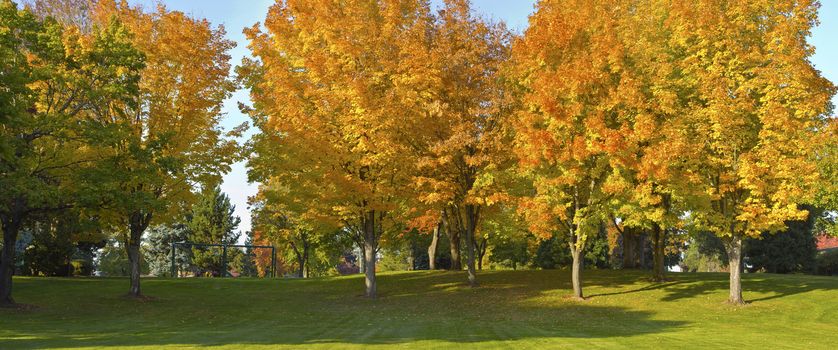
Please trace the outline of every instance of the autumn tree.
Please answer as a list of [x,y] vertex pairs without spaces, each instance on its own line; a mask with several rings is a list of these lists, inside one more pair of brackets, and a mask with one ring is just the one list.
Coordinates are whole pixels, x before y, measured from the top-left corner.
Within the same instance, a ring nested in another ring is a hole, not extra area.
[[429,63],[425,76],[432,98],[417,119],[407,122],[406,136],[417,160],[416,184],[419,200],[430,208],[427,215],[439,219],[430,221],[432,227],[424,227],[438,235],[441,224],[449,235],[453,269],[460,269],[460,238],[465,239],[468,279],[471,286],[477,286],[476,273],[477,249],[480,244],[476,237],[482,211],[502,198],[502,192],[494,177],[508,161],[503,143],[507,139],[502,131],[503,118],[509,114],[509,103],[505,97],[499,72],[509,55],[508,46],[510,35],[502,24],[493,24],[475,16],[468,0],[447,0],[434,19],[433,30],[427,45],[416,49],[415,56]]
[[619,1],[540,1],[536,13],[530,17],[530,26],[513,48],[513,58],[524,93],[522,99],[523,107],[513,122],[516,132],[515,152],[519,158],[520,172],[532,181],[532,194],[522,198],[521,211],[529,221],[531,231],[545,238],[555,234],[566,234],[573,260],[572,271],[573,296],[583,298],[581,280],[582,258],[590,236],[597,234],[606,217],[608,202],[627,185],[619,171],[631,130],[632,109],[625,107],[621,100],[634,97],[637,87],[630,71],[626,69],[626,51],[617,33],[621,30],[619,18],[622,11]]
[[[265,249],[253,249],[247,254],[251,257],[256,270],[256,275],[259,277],[264,277],[269,276],[273,266],[272,265],[274,258],[271,250]],[[248,236],[246,244],[268,246],[274,244],[267,235],[258,229],[253,230],[248,232]],[[284,261],[281,257],[277,257],[276,266],[277,275],[281,275],[283,271],[286,271]],[[255,225],[259,220],[253,220]]]
[[296,261],[297,277],[308,278],[310,270],[310,259],[314,253],[324,232],[333,229],[327,225],[319,225],[318,221],[307,216],[306,210],[292,204],[283,204],[282,199],[282,194],[274,191],[283,191],[282,187],[277,187],[271,182],[260,184],[260,190],[258,194],[251,198],[251,210],[254,228],[264,237],[274,244],[279,246],[281,252],[287,252],[292,257],[287,261]]
[[698,155],[688,142],[692,137],[682,115],[687,107],[685,96],[692,90],[679,78],[680,72],[674,63],[683,59],[685,54],[670,47],[671,31],[662,25],[670,15],[667,1],[645,0],[618,3],[624,8],[616,19],[618,25],[614,28],[623,52],[622,75],[632,80],[624,86],[623,94],[619,98],[628,132],[624,134],[626,147],[612,163],[624,180],[623,190],[612,200],[614,213],[608,221],[622,235],[627,261],[631,266],[639,232],[648,232],[653,252],[652,274],[655,281],[665,281],[665,260],[670,233],[675,232],[682,225],[681,218],[689,205],[687,197],[694,175],[687,164]]
[[838,210],[838,118],[834,117],[824,119],[827,125],[819,131],[817,140],[820,146],[814,155],[814,159],[818,166],[820,176],[820,183],[813,204],[822,210],[822,214],[816,221],[816,226],[819,231],[834,236],[838,236],[838,226],[835,219],[830,213]]
[[270,140],[252,159],[251,180],[262,181],[270,178],[291,188],[284,201],[304,203],[308,215],[334,227],[342,227],[364,248],[366,296],[376,297],[375,263],[379,238],[393,227],[394,218],[402,209],[402,191],[408,187],[412,164],[405,146],[396,139],[403,120],[420,111],[427,88],[416,82],[420,73],[408,59],[416,45],[424,45],[428,27],[428,5],[426,1],[368,0],[288,0],[272,5],[263,28],[256,26],[246,31],[255,60],[246,61],[240,72],[250,90],[256,123]]
[[28,11],[20,11],[12,1],[4,0],[0,2],[0,70],[3,76],[3,87],[0,91],[0,187],[0,223],[3,233],[3,252],[0,258],[0,305],[13,305],[12,282],[15,243],[20,229],[33,216],[72,207],[85,207],[96,200],[82,189],[90,187],[90,180],[81,175],[83,170],[92,166],[99,157],[91,149],[92,142],[104,136],[90,127],[93,114],[109,114],[108,105],[130,102],[137,87],[138,71],[142,66],[142,55],[131,45],[129,33],[119,21],[110,19],[93,28],[89,34],[81,34],[77,28],[64,28],[52,18],[40,19]]
[[816,132],[823,129],[824,116],[829,112],[830,100],[836,88],[812,66],[810,58],[815,49],[806,41],[817,21],[818,1],[720,1],[701,0],[673,2],[667,26],[673,33],[669,46],[684,53],[684,59],[674,63],[682,74],[680,78],[689,89],[684,114],[691,136],[689,147],[699,152],[690,164],[696,175],[695,191],[691,193],[697,204],[691,210],[691,220],[722,238],[729,260],[730,282],[729,303],[743,305],[740,275],[742,268],[742,242],[745,237],[758,237],[765,232],[783,230],[785,221],[805,220],[807,212],[798,205],[810,200],[819,175],[814,159],[818,138]]
[[[107,160],[98,167],[98,176],[106,180],[99,187],[113,196],[106,208],[123,240],[132,266],[129,295],[140,296],[140,243],[144,232],[152,222],[165,223],[194,199],[190,190],[198,184],[216,183],[237,157],[237,144],[226,137],[219,126],[222,102],[236,86],[228,77],[230,68],[228,52],[235,44],[224,38],[224,27],[213,28],[208,21],[191,18],[180,12],[170,11],[160,4],[153,13],[128,5],[126,1],[103,0],[97,2],[91,17],[96,24],[113,17],[122,21],[131,32],[131,42],[145,56],[145,66],[140,73],[139,91],[134,103],[112,106],[116,113],[100,117],[99,122],[105,124],[114,135],[101,143],[100,151]],[[235,136],[240,130],[236,129],[226,135]]]

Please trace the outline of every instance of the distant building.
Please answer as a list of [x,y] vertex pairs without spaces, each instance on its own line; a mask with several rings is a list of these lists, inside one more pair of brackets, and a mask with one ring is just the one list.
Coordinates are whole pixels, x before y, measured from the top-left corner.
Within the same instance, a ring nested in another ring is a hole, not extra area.
[[838,249],[838,237],[832,237],[825,234],[822,234],[817,237],[817,249],[819,252]]

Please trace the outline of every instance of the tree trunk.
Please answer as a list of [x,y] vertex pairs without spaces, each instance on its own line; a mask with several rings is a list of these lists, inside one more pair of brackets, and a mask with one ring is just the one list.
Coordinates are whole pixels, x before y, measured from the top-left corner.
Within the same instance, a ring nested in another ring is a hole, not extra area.
[[19,233],[20,225],[18,220],[3,220],[2,224],[3,236],[3,249],[0,255],[0,307],[7,306],[11,306],[15,304],[12,294],[12,278],[14,273],[15,249],[15,244]]
[[375,299],[377,296],[377,290],[375,268],[376,240],[375,211],[369,211],[364,221],[364,243],[365,275],[366,297]]
[[435,259],[436,255],[436,252],[438,245],[440,230],[442,226],[441,220],[434,229],[433,234],[432,240],[428,248],[429,268],[431,270],[436,270],[436,263]]
[[466,242],[468,251],[467,262],[468,278],[469,284],[471,287],[475,287],[479,284],[476,279],[476,249],[475,236],[477,224],[479,217],[478,208],[472,205],[466,205],[465,208],[466,213],[465,218],[466,220],[465,225]]
[[660,282],[665,281],[665,260],[666,230],[662,228],[659,224],[655,223],[652,228],[653,252],[653,281]]
[[467,256],[467,272],[469,285],[472,287],[476,287],[477,285],[476,277],[475,252],[474,237],[472,232],[466,232]]
[[477,248],[477,267],[478,271],[482,271],[483,263],[483,259],[484,259],[487,248],[488,243],[486,238],[485,237],[481,239],[480,243],[478,243]]
[[[296,274],[298,278],[305,278],[305,272],[306,258],[303,251],[302,253],[297,246],[292,240],[289,243],[296,257],[298,265],[297,273]],[[302,248],[305,250],[305,243]]]
[[447,214],[443,216],[443,220],[445,224],[450,244],[450,248],[451,262],[450,270],[456,270],[454,271],[462,270],[462,266],[460,254],[460,242],[461,240],[458,228],[452,226],[452,222],[448,219]]
[[741,305],[745,304],[742,294],[741,282],[742,260],[742,237],[736,233],[726,241],[726,247],[729,263],[729,303],[736,305]]
[[140,245],[134,243],[132,238],[132,242],[128,244],[127,249],[128,256],[130,264],[130,284],[129,295],[133,297],[137,297],[141,296],[140,281],[141,270],[140,257]]
[[310,245],[306,242],[304,242],[303,247],[303,252],[301,264],[301,277],[305,279],[305,278],[309,278],[310,270],[309,272],[308,262],[310,254],[310,249],[311,251]]
[[129,296],[138,297],[142,296],[140,286],[141,264],[140,246],[142,235],[150,222],[151,214],[146,214],[139,212],[131,213],[129,224],[129,232],[128,242],[126,242],[126,248],[130,266],[130,281]]
[[296,274],[298,278],[305,278],[304,275],[305,260],[303,258],[301,254],[297,254],[297,258],[298,264],[297,274]]
[[636,236],[630,232],[630,228],[625,228],[622,241],[623,245],[623,268],[637,268],[636,259]]
[[412,240],[409,245],[409,251],[407,259],[407,267],[408,271],[414,271],[415,269],[415,258],[414,254],[415,250],[415,244]]
[[[581,256],[582,250],[577,248],[572,248],[572,275],[573,297],[577,299],[584,299],[582,288],[581,275],[582,265],[583,261]],[[569,243],[572,245],[575,243]]]

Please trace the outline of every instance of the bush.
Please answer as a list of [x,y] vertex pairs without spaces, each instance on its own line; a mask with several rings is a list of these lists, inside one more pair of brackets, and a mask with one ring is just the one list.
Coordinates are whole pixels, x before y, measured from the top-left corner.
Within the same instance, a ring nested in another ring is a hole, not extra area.
[[838,276],[838,249],[833,249],[833,250],[822,252],[817,255],[816,260],[817,269],[817,273],[821,275],[825,275]]
[[[558,235],[546,240],[540,241],[535,254],[531,262],[533,267],[543,269],[551,269],[572,267],[572,256],[570,250],[567,236],[563,235]],[[597,234],[589,236],[584,253],[584,260],[583,265],[586,268],[610,268],[609,249],[606,234],[604,230],[600,230]]]
[[[750,272],[764,271],[770,273],[812,273],[815,267],[815,258],[817,250],[814,226],[817,215],[809,215],[808,219],[803,221],[786,221],[787,229],[783,232],[763,235],[759,238],[746,240],[743,252],[746,258],[745,262]],[[816,209],[809,207],[803,207],[811,212],[816,212]]]

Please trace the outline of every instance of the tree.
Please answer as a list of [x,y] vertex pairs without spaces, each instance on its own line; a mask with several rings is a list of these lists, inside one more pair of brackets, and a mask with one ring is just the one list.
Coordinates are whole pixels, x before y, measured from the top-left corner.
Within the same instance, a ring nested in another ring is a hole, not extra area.
[[719,237],[712,233],[707,231],[699,231],[701,230],[692,233],[686,249],[684,253],[684,257],[682,264],[686,271],[695,272],[723,272],[727,270],[728,261],[725,252],[724,245]]
[[[172,243],[187,241],[188,237],[189,231],[185,224],[173,224],[169,225],[158,225],[149,229],[146,239],[146,243],[143,247],[144,260],[148,263],[150,274],[157,276],[163,276],[178,277],[176,276],[171,276],[172,263],[171,259],[172,255]],[[184,249],[177,249],[175,256],[175,263],[178,271],[183,271],[189,267],[189,263],[192,259],[190,253]]]
[[324,229],[329,231],[329,227],[318,227],[316,220],[305,220],[305,210],[299,207],[288,206],[278,202],[282,198],[270,182],[260,185],[260,191],[255,197],[251,198],[251,206],[254,225],[260,234],[266,237],[273,243],[280,247],[280,252],[286,251],[290,257],[289,261],[296,261],[297,271],[297,277],[308,278],[310,270],[310,257],[314,256],[314,252],[318,245]]
[[[110,238],[105,245],[99,252],[97,262],[95,269],[98,275],[113,277],[124,277],[130,275],[131,265],[127,255],[127,250],[121,246],[120,240],[115,238]],[[144,274],[149,273],[149,267],[145,259],[141,259],[140,271]]]
[[[187,217],[186,224],[188,241],[192,243],[209,244],[222,244],[229,245],[236,244],[241,234],[236,230],[241,221],[239,217],[234,216],[235,206],[231,204],[229,197],[221,191],[220,186],[207,186],[202,191],[200,196]],[[191,253],[193,266],[203,271],[218,272],[219,276],[223,276],[228,272],[222,260],[226,257],[220,256],[218,248],[193,247]],[[236,250],[230,250],[226,261],[233,261]]]
[[426,88],[415,82],[421,74],[415,67],[426,62],[415,62],[410,59],[415,47],[424,45],[428,27],[427,1],[365,0],[289,0],[272,5],[264,26],[266,33],[257,26],[246,31],[256,60],[246,60],[239,72],[251,93],[253,122],[263,131],[254,141],[254,156],[250,161],[250,179],[256,181],[272,179],[288,188],[281,203],[298,203],[304,206],[308,217],[344,230],[364,249],[366,295],[373,299],[376,295],[375,263],[379,239],[395,227],[393,218],[400,215],[412,165],[406,147],[396,139],[410,114],[420,113]]
[[[228,77],[230,69],[228,52],[235,44],[224,38],[224,27],[213,28],[208,21],[191,18],[180,12],[169,11],[161,5],[152,13],[143,12],[140,7],[130,7],[125,1],[98,0],[92,15],[94,24],[115,17],[124,22],[132,34],[131,41],[145,57],[145,66],[140,72],[139,90],[134,102],[111,106],[117,113],[101,121],[115,134],[98,146],[106,160],[98,166],[98,177],[105,179],[98,187],[112,196],[107,210],[123,241],[132,265],[129,296],[140,297],[140,244],[144,232],[152,222],[165,223],[176,217],[178,212],[194,199],[191,189],[198,184],[218,183],[220,177],[238,157],[238,145],[226,137],[219,127],[222,102],[236,86]],[[237,136],[242,130],[238,128],[226,133],[228,137]]]
[[620,10],[619,1],[540,1],[524,36],[513,45],[513,58],[517,77],[524,90],[522,98],[523,107],[512,122],[516,132],[515,152],[519,159],[519,171],[533,183],[532,193],[522,198],[520,209],[530,223],[530,230],[545,239],[557,234],[565,236],[571,252],[573,293],[574,298],[583,298],[581,279],[582,261],[589,237],[598,233],[602,224],[607,218],[607,206],[614,195],[621,192],[627,186],[617,167],[621,158],[626,158],[627,143],[631,133],[631,110],[622,104],[622,100],[634,98],[637,90],[630,70],[626,70],[626,53],[618,35]]
[[417,52],[413,55],[432,63],[425,75],[433,95],[424,113],[417,114],[405,136],[418,161],[416,178],[418,200],[431,207],[430,216],[437,217],[439,209],[451,243],[452,269],[460,269],[459,251],[461,238],[465,240],[469,284],[473,287],[477,285],[476,275],[479,243],[476,236],[480,223],[481,213],[504,196],[495,179],[497,172],[510,160],[504,147],[503,118],[510,113],[499,72],[508,58],[510,34],[503,25],[493,25],[475,16],[467,0],[446,0],[434,20],[433,31],[426,52]]
[[748,266],[748,270],[752,272],[761,271],[772,273],[811,273],[815,271],[815,259],[817,252],[815,222],[821,211],[809,206],[805,208],[809,213],[806,220],[786,222],[786,229],[780,232],[764,234],[758,238],[747,239],[743,245],[743,254]]
[[[263,249],[257,249],[252,252],[254,266],[255,264],[256,274],[260,277],[264,277],[269,275],[272,268],[273,258],[271,250]],[[263,232],[258,229],[253,229],[255,230],[249,231],[248,240],[252,245],[273,245],[269,238]],[[277,275],[281,275],[286,270],[284,267],[284,262],[281,257],[277,257]],[[254,226],[258,223],[258,220],[253,220]]]
[[817,189],[816,197],[813,203],[816,207],[821,208],[821,216],[817,218],[815,223],[818,232],[823,232],[832,236],[838,237],[838,225],[836,225],[836,217],[832,214],[838,211],[838,141],[838,118],[832,117],[825,120],[827,125],[818,133],[818,139],[820,146],[814,155],[815,161],[818,165],[818,171],[821,176]]
[[691,209],[692,220],[722,238],[728,255],[730,276],[729,303],[743,305],[740,274],[742,267],[742,241],[748,237],[758,237],[765,233],[782,230],[787,220],[803,220],[808,213],[797,205],[809,201],[819,174],[813,160],[818,141],[817,130],[823,130],[823,116],[829,112],[829,102],[835,91],[834,86],[815,69],[809,59],[814,51],[807,41],[812,26],[816,24],[818,3],[814,1],[701,1],[672,3],[667,28],[673,32],[670,47],[684,53],[684,59],[672,63],[681,74],[680,83],[688,87],[683,117],[691,135],[689,150],[693,150],[688,165],[694,177],[690,196],[696,203]]
[[69,276],[77,273],[72,266],[74,260],[79,259],[85,261],[76,263],[91,267],[94,251],[104,245],[106,238],[105,234],[98,227],[97,218],[88,216],[76,209],[67,209],[59,211],[30,216],[30,221],[25,229],[33,235],[33,239],[27,246],[24,256],[24,269],[32,275],[59,276]]
[[85,206],[95,201],[92,195],[84,190],[89,180],[80,175],[82,170],[91,166],[97,158],[89,146],[99,135],[91,127],[90,117],[96,113],[109,114],[107,103],[124,103],[130,100],[137,85],[137,72],[142,65],[141,57],[128,41],[129,33],[117,20],[104,21],[88,35],[83,35],[73,28],[64,29],[53,19],[38,20],[30,11],[19,11],[12,1],[2,0],[0,4],[0,69],[3,73],[4,88],[0,90],[0,180],[0,225],[3,231],[3,252],[0,258],[0,305],[14,304],[11,293],[15,242],[21,228],[35,215],[52,212],[75,206]]

